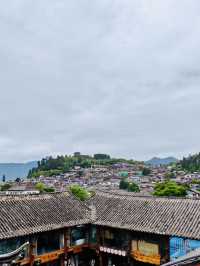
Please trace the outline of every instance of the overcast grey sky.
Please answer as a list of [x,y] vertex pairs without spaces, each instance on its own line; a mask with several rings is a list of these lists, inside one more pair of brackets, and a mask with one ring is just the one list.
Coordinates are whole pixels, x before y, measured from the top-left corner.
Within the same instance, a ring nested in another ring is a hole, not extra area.
[[144,159],[154,156],[174,155],[180,157],[187,154],[200,151],[200,127],[199,123],[200,109],[200,0],[84,0],[7,0],[0,3],[0,162],[33,160],[51,154],[67,154],[76,151],[92,154],[98,152],[105,152],[117,157]]

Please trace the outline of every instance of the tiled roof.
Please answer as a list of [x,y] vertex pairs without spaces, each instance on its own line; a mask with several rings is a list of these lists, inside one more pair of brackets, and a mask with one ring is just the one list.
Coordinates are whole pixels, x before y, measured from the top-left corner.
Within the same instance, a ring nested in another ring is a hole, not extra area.
[[162,198],[147,196],[135,196],[131,193],[96,191],[96,195],[88,202],[96,207],[96,220],[95,224],[120,228],[127,229],[135,231],[152,233],[164,235],[172,235],[185,237],[189,238],[200,239],[200,200],[169,198]]
[[180,236],[188,238],[200,239],[200,200],[169,198],[162,198],[134,195],[134,193],[96,191],[96,194],[86,204],[77,200],[73,196],[66,192],[62,193],[57,193],[36,195],[20,196],[0,196],[0,239],[15,237],[77,225],[90,223],[142,232],[152,233],[164,235],[169,235]]
[[30,234],[62,228],[75,225],[88,223],[90,222],[91,214],[90,209],[83,203],[77,200],[67,192],[65,193],[56,193],[39,195],[17,196],[0,196],[0,239],[8,238]]

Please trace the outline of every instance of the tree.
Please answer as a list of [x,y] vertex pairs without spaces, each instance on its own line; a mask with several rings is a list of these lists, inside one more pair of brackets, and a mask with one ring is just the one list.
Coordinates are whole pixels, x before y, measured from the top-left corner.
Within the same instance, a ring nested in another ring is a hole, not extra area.
[[140,188],[139,187],[136,183],[132,182],[130,182],[128,187],[128,191],[133,192],[140,192]]
[[130,182],[127,178],[122,178],[120,182],[119,187],[121,189],[127,190],[131,192],[140,192],[139,186],[135,183],[134,182]]
[[6,182],[6,176],[4,174],[2,177],[2,182]]
[[125,189],[125,190],[129,188],[129,182],[127,178],[122,178],[120,182],[119,187],[121,189]]
[[1,191],[6,191],[10,189],[11,188],[11,184],[7,183],[6,183],[2,185],[1,186]]
[[148,176],[151,172],[151,170],[149,168],[145,167],[144,169],[143,167],[142,173],[144,176]]
[[191,155],[189,155],[186,159],[185,157],[180,161],[177,163],[177,168],[178,168],[185,171],[191,172],[200,171],[200,153],[197,154]]
[[55,188],[51,187],[45,187],[44,190],[44,192],[50,193],[55,192]]
[[44,183],[40,182],[38,182],[35,187],[36,189],[40,191],[40,193],[46,192],[47,193],[55,192],[55,188],[51,187],[47,187]]
[[185,197],[187,193],[187,186],[182,185],[178,184],[175,181],[171,181],[169,180],[164,182],[158,183],[156,184],[154,188],[154,193],[152,193],[156,196],[170,196],[181,197]]
[[81,200],[82,201],[89,199],[90,195],[90,193],[84,188],[77,184],[72,185],[70,186],[70,190],[74,196]]
[[45,184],[41,182],[38,182],[35,187],[36,189],[40,191],[40,193],[44,192],[45,190]]
[[107,160],[108,159],[109,160],[110,159],[110,155],[104,154],[94,154],[94,159],[97,160]]
[[81,155],[81,153],[79,152],[74,152],[74,157],[80,157]]
[[21,183],[21,180],[18,176],[15,180],[15,182],[19,183],[20,181]]
[[82,160],[82,162],[80,164],[81,167],[84,168],[90,168],[92,164],[90,160],[86,159],[87,160]]

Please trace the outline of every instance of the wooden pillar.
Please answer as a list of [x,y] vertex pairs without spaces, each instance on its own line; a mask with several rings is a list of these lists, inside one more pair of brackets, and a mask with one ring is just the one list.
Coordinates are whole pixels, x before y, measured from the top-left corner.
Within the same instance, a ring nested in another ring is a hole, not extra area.
[[104,266],[103,263],[102,253],[100,251],[99,256],[99,266]]
[[166,263],[170,261],[170,237],[168,236],[161,236],[159,243],[160,248],[161,264],[162,264]]
[[166,242],[166,262],[169,262],[170,260],[170,238],[168,235],[166,238],[165,244]]
[[[104,236],[103,231],[104,229],[100,226],[98,226],[97,229],[97,247],[99,254],[98,253],[99,257],[99,266],[104,266],[103,263],[102,253],[101,253],[99,249],[101,245],[105,244],[104,243],[104,239],[102,238],[104,238],[103,234]],[[100,240],[102,240],[101,244],[100,241]]]
[[67,265],[68,265],[68,244],[69,234],[69,230],[68,229],[64,231],[64,259],[63,263],[64,266],[66,263],[64,263],[65,262],[67,262]]
[[63,266],[64,266],[64,256],[61,256],[60,261],[60,265]]
[[34,253],[35,248],[36,250],[37,245],[36,241],[35,243],[31,243],[30,245],[29,254],[30,262],[30,266],[33,266],[34,264],[34,256],[35,258]]

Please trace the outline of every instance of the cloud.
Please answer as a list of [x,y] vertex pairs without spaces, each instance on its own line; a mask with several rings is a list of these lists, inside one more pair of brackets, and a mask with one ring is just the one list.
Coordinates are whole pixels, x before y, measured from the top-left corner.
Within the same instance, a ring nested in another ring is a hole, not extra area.
[[22,161],[40,158],[45,155],[78,151],[85,153],[106,152],[114,156],[123,156],[128,158],[145,159],[152,156],[172,155],[179,156],[200,151],[198,118],[200,113],[199,96],[200,69],[199,65],[200,53],[200,19],[199,15],[200,5],[199,1],[173,0],[162,1],[154,0],[96,0],[92,1],[38,0],[8,0],[0,4],[0,82],[1,86],[0,111],[0,161]]

